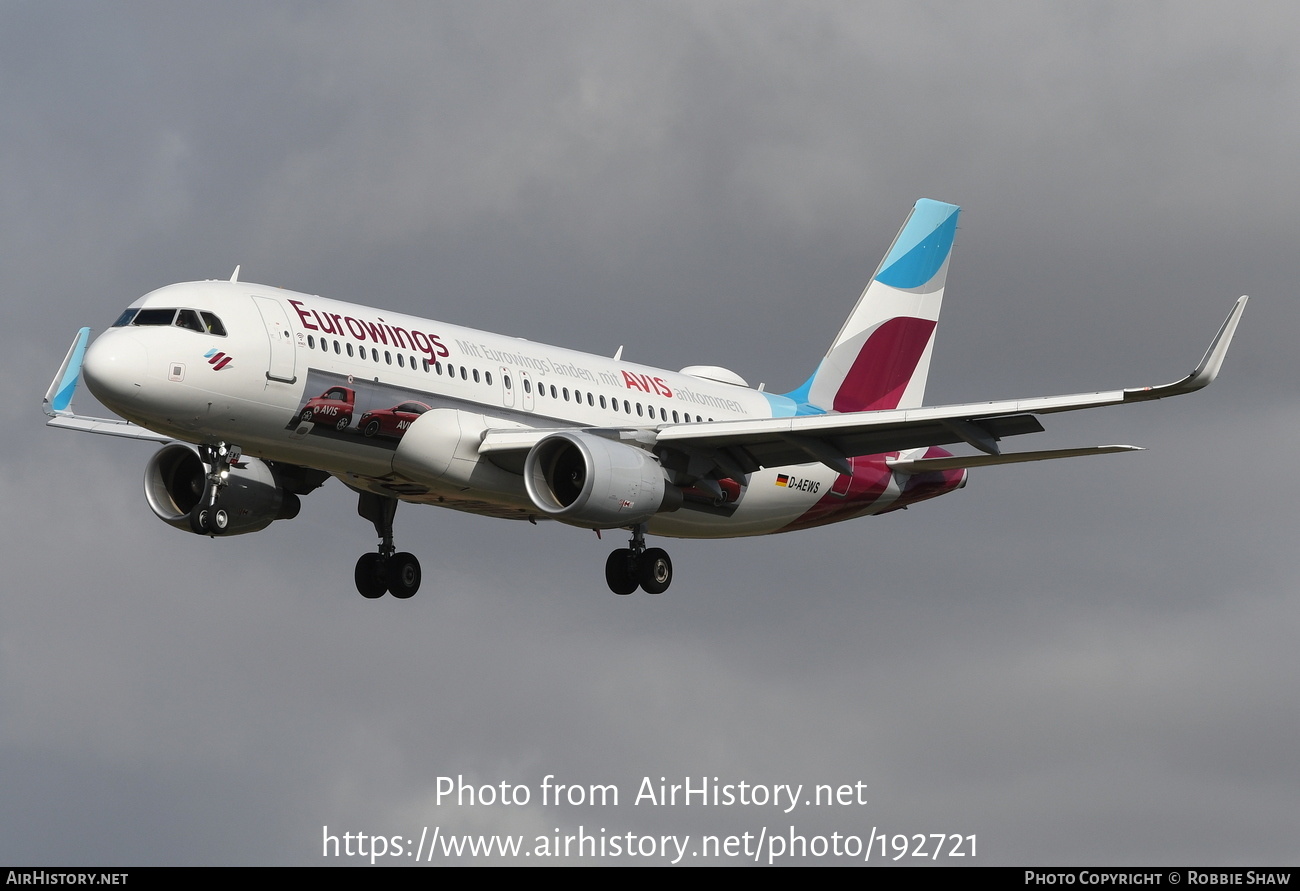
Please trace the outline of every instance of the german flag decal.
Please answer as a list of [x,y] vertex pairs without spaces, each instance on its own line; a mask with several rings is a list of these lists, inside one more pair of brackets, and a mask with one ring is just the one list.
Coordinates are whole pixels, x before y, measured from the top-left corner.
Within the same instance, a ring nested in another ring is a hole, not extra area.
[[776,480],[775,485],[781,487],[788,487],[789,483],[789,476],[785,474],[778,474]]

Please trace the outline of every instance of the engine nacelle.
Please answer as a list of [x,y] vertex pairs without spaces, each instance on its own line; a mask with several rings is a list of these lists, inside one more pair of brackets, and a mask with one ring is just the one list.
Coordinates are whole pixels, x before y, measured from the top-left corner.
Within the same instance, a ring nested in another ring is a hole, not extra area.
[[523,428],[522,424],[476,413],[453,409],[431,409],[417,418],[404,433],[392,459],[392,470],[417,484],[477,490],[518,497],[518,467],[512,472],[484,459],[477,451],[488,429]]
[[526,460],[524,476],[528,495],[537,508],[558,520],[575,525],[598,529],[617,528],[644,522],[656,513],[675,510],[682,505],[682,491],[668,483],[655,456],[639,448],[587,433],[565,431],[546,436],[531,449]]
[[[238,466],[233,466],[219,497],[219,505],[229,515],[229,524],[223,535],[243,534],[259,531],[275,520],[295,518],[301,508],[298,496],[284,489],[271,466],[255,458],[244,457]],[[190,513],[202,497],[205,483],[205,470],[197,447],[184,443],[170,443],[157,452],[146,466],[144,481],[145,496],[152,511],[167,524],[191,532]]]

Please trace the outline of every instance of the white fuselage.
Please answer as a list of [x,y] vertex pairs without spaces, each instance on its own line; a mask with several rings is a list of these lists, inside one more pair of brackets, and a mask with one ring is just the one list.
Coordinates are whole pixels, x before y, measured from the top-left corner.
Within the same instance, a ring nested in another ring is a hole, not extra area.
[[[542,516],[530,500],[517,467],[492,467],[485,487],[409,479],[394,470],[394,455],[410,416],[396,411],[403,404],[460,413],[469,459],[478,462],[471,439],[481,430],[506,428],[651,430],[678,424],[792,416],[799,408],[792,399],[692,374],[673,372],[438,322],[249,283],[212,281],[172,285],[149,293],[131,305],[139,310],[181,308],[218,316],[223,334],[177,324],[127,324],[107,330],[89,348],[82,370],[96,397],[128,420],[177,439],[195,443],[228,442],[259,458],[325,470],[351,486],[407,500],[520,519]],[[798,527],[801,516],[828,499],[842,498],[834,520],[896,507],[901,485],[874,455],[883,478],[868,500],[847,496],[846,477],[818,462],[753,473],[728,515],[686,508],[651,518],[648,531],[669,536],[712,537],[764,534]],[[702,370],[718,378],[729,375],[720,369]],[[322,399],[334,387],[343,399]]]

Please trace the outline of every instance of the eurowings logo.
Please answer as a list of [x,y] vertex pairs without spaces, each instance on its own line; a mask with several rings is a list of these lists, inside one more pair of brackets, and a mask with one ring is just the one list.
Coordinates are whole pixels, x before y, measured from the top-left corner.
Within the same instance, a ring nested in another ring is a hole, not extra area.
[[225,353],[212,348],[203,356],[213,368],[213,370],[218,371],[228,366],[232,361],[232,357]]

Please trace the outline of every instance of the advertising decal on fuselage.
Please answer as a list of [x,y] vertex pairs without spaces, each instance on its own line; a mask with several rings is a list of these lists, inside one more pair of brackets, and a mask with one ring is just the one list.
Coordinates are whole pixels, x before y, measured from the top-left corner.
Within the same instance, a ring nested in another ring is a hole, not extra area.
[[429,409],[430,394],[393,385],[309,368],[305,385],[304,400],[284,429],[330,438],[364,442],[381,448],[394,449],[414,419]]

